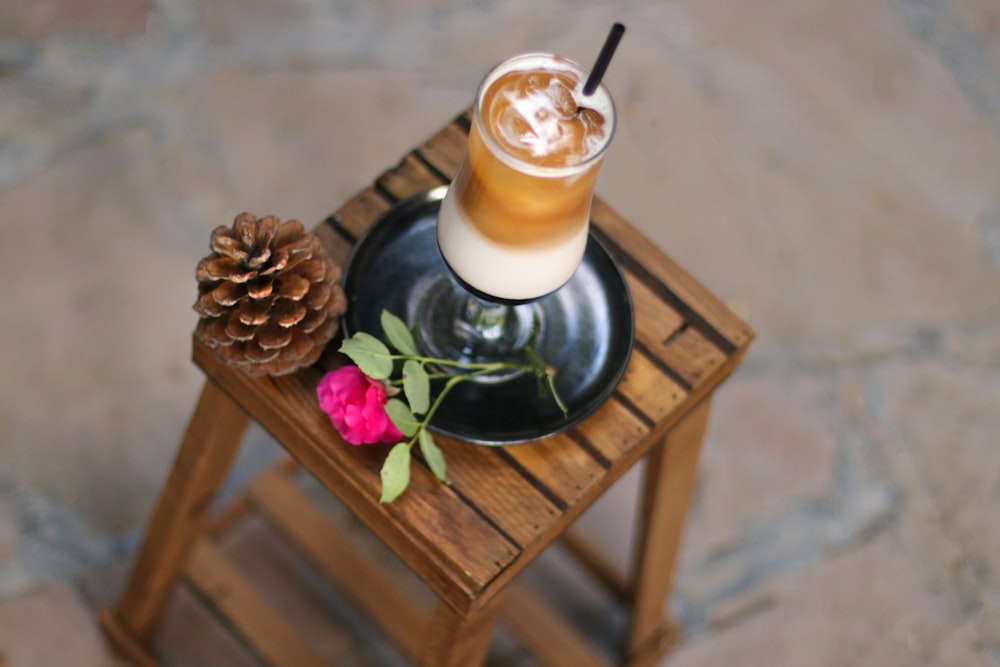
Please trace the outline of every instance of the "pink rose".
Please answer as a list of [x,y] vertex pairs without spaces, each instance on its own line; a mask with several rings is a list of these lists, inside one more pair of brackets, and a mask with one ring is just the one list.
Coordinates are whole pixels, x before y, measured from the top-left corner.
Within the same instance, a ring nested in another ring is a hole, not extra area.
[[329,415],[334,426],[344,439],[355,445],[383,442],[394,443],[402,440],[402,435],[389,418],[384,407],[387,400],[385,384],[367,377],[357,366],[349,365],[327,373],[317,385],[317,394],[320,407]]

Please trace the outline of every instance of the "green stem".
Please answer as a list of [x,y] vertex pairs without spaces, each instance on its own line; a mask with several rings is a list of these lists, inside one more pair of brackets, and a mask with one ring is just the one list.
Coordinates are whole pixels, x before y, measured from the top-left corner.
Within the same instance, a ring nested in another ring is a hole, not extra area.
[[407,447],[411,449],[418,442],[421,431],[426,429],[432,420],[434,415],[448,393],[461,382],[477,376],[481,376],[499,369],[494,367],[499,365],[501,368],[505,365],[499,362],[496,364],[487,364],[488,368],[484,368],[473,372],[461,375],[448,375],[449,379],[439,393],[425,415],[414,434],[407,443]]
[[[488,374],[499,370],[514,369],[538,373],[539,368],[526,364],[518,364],[506,362],[463,362],[437,358],[402,354],[404,355],[389,355],[392,360],[413,360],[426,364],[433,364],[473,369],[472,372],[459,375],[443,373],[429,375],[429,379],[449,378],[420,423],[414,436],[406,443],[410,449],[418,440],[420,432],[427,427],[443,400],[455,385],[468,379]],[[567,415],[567,409],[556,391],[553,374],[546,371],[545,375],[554,400],[563,413]],[[402,378],[388,380],[388,384],[395,386],[400,386],[404,383]]]
[[[464,376],[456,376],[450,373],[443,373],[429,374],[429,379],[434,380],[445,378],[464,377],[470,377],[488,374],[488,373],[507,369],[535,372],[535,367],[525,364],[518,364],[507,362],[466,362],[403,354],[405,355],[388,355],[391,360],[412,360],[427,364],[450,366],[476,370]],[[393,386],[402,386],[403,378],[387,379],[387,383]]]
[[443,400],[451,390],[455,386],[461,382],[474,377],[486,374],[499,369],[493,368],[489,368],[476,371],[462,375],[451,376],[444,386],[427,412],[418,430],[425,428],[430,422]]
[[520,370],[535,371],[534,367],[526,364],[518,364],[507,362],[468,362],[403,354],[405,355],[389,355],[389,358],[395,360],[414,360],[422,363],[429,364],[458,367],[470,369],[477,369],[477,374],[483,374],[479,371],[489,372],[507,369],[516,369]]

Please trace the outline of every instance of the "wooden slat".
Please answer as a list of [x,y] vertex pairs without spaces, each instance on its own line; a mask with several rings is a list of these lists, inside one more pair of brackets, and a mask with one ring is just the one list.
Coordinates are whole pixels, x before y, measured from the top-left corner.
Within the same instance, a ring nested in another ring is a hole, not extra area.
[[461,442],[442,436],[436,436],[436,440],[444,453],[448,468],[448,479],[454,489],[474,505],[477,511],[484,515],[519,546],[523,546],[535,540],[560,512],[537,488],[514,468],[494,449]]
[[[330,257],[339,267],[343,268],[347,263],[353,246],[342,236],[329,225],[323,223],[313,230],[318,237]],[[338,275],[337,282],[340,278]]]
[[186,571],[188,577],[195,586],[229,621],[246,639],[263,658],[276,667],[324,667],[324,662],[294,627],[288,624],[282,615],[272,607],[266,601],[225,557],[222,553],[207,540],[202,540],[196,545]]
[[408,154],[398,166],[382,174],[376,181],[377,186],[398,199],[403,199],[443,184],[443,180],[412,154]]
[[214,516],[210,524],[205,531],[206,536],[213,539],[217,539],[223,536],[234,526],[240,522],[252,511],[253,507],[245,493],[239,495],[231,501]]
[[[217,540],[225,535],[237,524],[255,510],[254,506],[249,496],[249,488],[234,498],[213,517],[205,533],[209,537]],[[289,458],[283,457],[269,469],[289,476],[299,469],[299,465]]]
[[423,158],[436,169],[449,178],[453,177],[465,153],[468,141],[468,135],[460,126],[453,122],[448,125],[418,149]]
[[330,216],[332,220],[355,238],[360,238],[377,217],[390,208],[392,204],[370,187],[361,191]]
[[[343,271],[347,264],[352,248],[351,244],[337,231],[330,224],[320,224],[314,231],[318,237],[331,258],[339,268],[339,273],[336,280],[342,285]],[[343,332],[341,328],[327,345],[317,363],[318,368],[330,369],[340,367],[347,359],[338,353],[342,340]]]
[[503,455],[512,459],[548,489],[551,494],[557,497],[567,506],[575,504],[583,493],[601,478],[605,471],[603,466],[586,450],[564,433],[541,441],[528,444],[508,447],[503,450]]
[[583,639],[560,618],[533,592],[520,584],[510,584],[507,589],[501,614],[501,620],[517,639],[537,657],[545,667],[610,667],[608,663]]
[[670,367],[675,370],[693,387],[699,384],[727,361],[726,355],[697,329],[690,327],[683,330],[663,344],[650,349]]
[[620,459],[637,445],[649,432],[649,428],[638,418],[618,401],[613,398],[606,402],[594,415],[575,428],[576,432],[582,436],[614,466]]
[[753,338],[753,330],[714,295],[643,235],[599,197],[594,197],[591,219],[619,246],[675,295],[683,303],[701,318],[735,349],[744,349]]
[[320,373],[316,368],[303,369],[290,376],[253,378],[215,361],[210,351],[195,339],[194,360],[222,387],[233,396],[307,469],[326,485],[385,542],[417,571],[437,593],[460,610],[475,603],[479,592],[519,555],[515,547],[422,466],[414,466],[409,490],[392,504],[381,505],[379,470],[388,448],[380,446],[357,447],[347,444],[338,437],[327,417],[316,405],[315,389]]
[[685,324],[683,317],[660,298],[648,287],[637,278],[630,270],[623,271],[632,298],[635,314],[637,339],[650,346],[659,346],[667,340]]
[[726,361],[726,355],[668,304],[662,300],[630,271],[625,271],[626,276],[635,309],[636,340],[690,386],[696,385],[715,369]]
[[[103,611],[98,616],[100,627],[105,636],[116,652],[124,658],[132,667],[159,667],[157,662],[149,653],[147,647],[138,642],[134,636],[124,628],[115,615],[109,611]],[[0,667],[4,664],[0,663]]]
[[250,487],[250,497],[268,519],[291,539],[304,554],[332,581],[353,599],[356,605],[397,644],[406,655],[415,660],[419,655],[427,625],[427,616],[381,568],[354,546],[354,539],[323,514],[295,484],[289,475],[276,470],[269,470],[259,477]]
[[638,408],[650,421],[657,422],[666,417],[686,399],[688,394],[680,385],[667,375],[640,349],[634,349],[624,375],[617,388],[618,392]]

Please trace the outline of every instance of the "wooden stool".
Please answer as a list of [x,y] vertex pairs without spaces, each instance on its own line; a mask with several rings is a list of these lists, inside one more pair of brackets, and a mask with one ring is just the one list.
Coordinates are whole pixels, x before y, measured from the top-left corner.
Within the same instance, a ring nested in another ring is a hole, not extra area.
[[[235,627],[271,664],[298,667],[320,663],[314,652],[252,588],[243,587],[205,535],[212,501],[232,462],[249,419],[253,418],[423,579],[438,597],[429,618],[380,570],[351,548],[350,541],[299,492],[282,469],[269,471],[249,487],[248,499],[377,623],[405,654],[424,667],[473,667],[482,663],[497,618],[546,666],[586,667],[610,664],[514,577],[558,537],[600,581],[628,601],[632,617],[619,664],[634,667],[651,665],[667,651],[677,632],[664,611],[692,490],[712,393],[738,364],[754,334],[749,327],[600,199],[594,200],[592,229],[623,269],[634,300],[636,343],[625,376],[608,401],[591,417],[568,432],[523,446],[489,448],[438,438],[448,462],[451,485],[441,485],[423,465],[414,465],[410,489],[392,505],[379,504],[382,447],[353,447],[341,441],[315,400],[315,386],[327,367],[338,364],[334,343],[320,364],[283,378],[252,378],[215,361],[210,351],[196,340],[192,357],[208,377],[124,592],[114,607],[101,614],[101,624],[112,643],[136,665],[154,665],[149,649],[172,590],[182,572],[195,583],[214,576],[229,593],[219,605]],[[470,119],[461,115],[348,202],[316,229],[336,261],[345,262],[353,243],[378,216],[400,199],[448,182],[464,152]],[[647,457],[632,571],[626,576],[613,570],[598,553],[566,528],[643,456]]]

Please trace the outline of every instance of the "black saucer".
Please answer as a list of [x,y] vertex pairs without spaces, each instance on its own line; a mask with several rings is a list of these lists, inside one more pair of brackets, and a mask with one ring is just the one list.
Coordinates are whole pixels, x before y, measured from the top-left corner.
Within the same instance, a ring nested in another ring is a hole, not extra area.
[[[591,234],[581,266],[565,286],[538,301],[546,325],[538,349],[547,363],[556,369],[556,387],[570,413],[565,418],[551,398],[539,398],[534,377],[522,376],[495,384],[461,382],[444,400],[430,425],[434,431],[484,445],[507,445],[535,440],[565,430],[592,414],[610,395],[626,370],[634,337],[634,318],[630,294],[623,276],[605,248]],[[349,307],[342,321],[346,336],[362,330],[384,340],[379,317],[385,308],[413,325],[419,295],[443,273],[448,271],[436,244],[436,216],[446,188],[441,186],[398,203],[378,219],[356,245],[346,268],[343,284]]]

